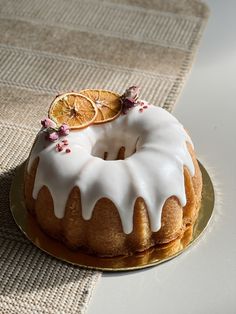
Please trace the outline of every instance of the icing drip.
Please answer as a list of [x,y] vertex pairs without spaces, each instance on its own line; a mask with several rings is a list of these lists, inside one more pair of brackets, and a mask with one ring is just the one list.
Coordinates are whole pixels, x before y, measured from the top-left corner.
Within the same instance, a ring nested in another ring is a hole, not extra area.
[[[186,199],[184,181],[183,166],[187,166],[192,176],[194,175],[194,166],[186,145],[186,141],[192,144],[188,135],[181,124],[170,114],[161,108],[150,105],[141,114],[139,106],[135,107],[126,114],[109,123],[94,125],[82,130],[72,131],[65,137],[68,141],[71,150],[70,154],[63,152],[58,153],[55,149],[56,143],[46,142],[43,131],[39,133],[29,159],[28,168],[29,172],[34,160],[39,156],[39,164],[37,170],[33,192],[33,198],[36,199],[41,187],[46,186],[53,197],[55,217],[63,218],[67,200],[71,190],[74,186],[78,186],[81,192],[82,210],[83,219],[87,220],[91,218],[96,201],[106,196],[116,205],[121,218],[123,229],[126,234],[132,232],[133,226],[133,213],[135,201],[139,197],[143,198],[147,206],[152,232],[160,230],[162,208],[166,200],[172,196],[177,196],[182,206],[186,206]],[[115,160],[121,146],[126,147],[124,160]],[[107,160],[103,160],[104,152],[107,152]]]

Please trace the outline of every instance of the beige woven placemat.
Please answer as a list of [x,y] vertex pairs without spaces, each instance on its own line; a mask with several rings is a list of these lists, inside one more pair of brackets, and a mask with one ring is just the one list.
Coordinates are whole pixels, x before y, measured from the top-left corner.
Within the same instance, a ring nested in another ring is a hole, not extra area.
[[87,88],[100,88],[113,89],[121,93],[128,85],[139,84],[142,89],[142,97],[171,111],[182,88],[192,64],[193,59],[208,13],[206,6],[197,0],[80,0],[0,0],[0,156],[0,313],[85,313],[94,287],[101,274],[94,271],[83,270],[56,260],[38,250],[23,236],[14,223],[10,213],[8,195],[11,182],[16,166],[26,159],[38,128],[40,119],[46,115],[49,104],[57,92]]

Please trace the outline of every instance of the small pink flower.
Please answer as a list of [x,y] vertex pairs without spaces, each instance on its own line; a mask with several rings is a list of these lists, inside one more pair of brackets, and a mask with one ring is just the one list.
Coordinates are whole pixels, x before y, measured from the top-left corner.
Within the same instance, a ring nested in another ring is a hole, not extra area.
[[132,86],[130,87],[129,87],[128,91],[129,91],[128,93],[128,97],[130,97],[134,99],[135,100],[137,100],[139,96],[140,92],[140,88],[137,86]]
[[63,149],[62,145],[58,143],[56,146],[56,151],[59,152],[63,151]]
[[47,138],[48,138],[49,141],[53,142],[57,140],[58,140],[59,136],[57,132],[51,132],[53,133],[49,133]]
[[138,100],[140,92],[140,88],[137,86],[133,86],[129,87],[121,97],[123,98],[121,99],[133,99],[133,102],[136,102]]
[[71,151],[71,149],[67,148],[66,151],[66,153],[70,153]]
[[59,135],[61,136],[65,136],[69,134],[69,126],[66,124],[62,124],[59,129]]
[[68,140],[62,140],[63,145],[65,145],[65,146],[69,144]]
[[41,123],[44,128],[51,128],[49,127],[54,128],[56,127],[56,123],[50,119],[48,118],[44,118],[46,119],[41,120]]
[[135,102],[136,102],[134,98],[130,97],[127,97],[126,100],[127,100],[133,104],[135,104]]

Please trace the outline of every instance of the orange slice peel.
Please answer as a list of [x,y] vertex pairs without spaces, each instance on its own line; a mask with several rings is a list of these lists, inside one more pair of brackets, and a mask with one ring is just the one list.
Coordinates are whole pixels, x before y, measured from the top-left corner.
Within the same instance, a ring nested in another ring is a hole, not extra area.
[[57,96],[52,103],[49,109],[48,116],[53,121],[58,125],[64,124],[68,125],[70,129],[79,129],[84,128],[88,126],[94,122],[97,116],[98,112],[97,106],[95,105],[93,101],[84,95],[74,92],[66,93]]
[[97,109],[98,110],[97,115],[94,121],[94,124],[99,124],[108,122],[113,120],[117,118],[120,114],[122,110],[122,104],[121,100],[120,95],[112,91],[105,90],[99,89],[88,89],[84,90],[81,90],[79,93],[87,97],[96,105]]

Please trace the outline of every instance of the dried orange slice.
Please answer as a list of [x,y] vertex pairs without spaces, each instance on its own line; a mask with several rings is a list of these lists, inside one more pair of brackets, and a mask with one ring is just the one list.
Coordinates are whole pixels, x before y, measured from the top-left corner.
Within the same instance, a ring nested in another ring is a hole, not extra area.
[[120,99],[120,95],[114,92],[106,90],[92,89],[88,89],[78,92],[81,94],[86,96],[94,102],[97,107],[98,111],[98,113],[94,122],[95,124],[104,123],[113,120],[119,116],[121,112],[122,106],[121,100]]
[[85,96],[78,93],[70,92],[72,93],[67,93],[57,96],[54,100],[49,109],[49,118],[58,124],[62,124],[64,123],[68,125],[72,129],[77,129],[86,127],[94,122],[98,112],[97,108],[93,101]]

